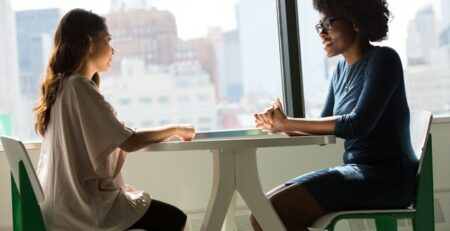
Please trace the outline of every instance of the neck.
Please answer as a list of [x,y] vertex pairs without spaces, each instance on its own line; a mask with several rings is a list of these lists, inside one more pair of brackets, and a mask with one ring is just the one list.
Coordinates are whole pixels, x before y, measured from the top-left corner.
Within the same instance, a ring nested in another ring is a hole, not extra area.
[[358,61],[372,46],[369,42],[368,40],[361,41],[360,38],[361,37],[358,37],[354,44],[348,49],[344,52],[342,54],[348,65],[352,65]]
[[96,73],[95,69],[90,66],[89,64],[86,64],[82,66],[78,72],[78,74],[79,74],[84,77],[90,80],[91,80],[95,73]]

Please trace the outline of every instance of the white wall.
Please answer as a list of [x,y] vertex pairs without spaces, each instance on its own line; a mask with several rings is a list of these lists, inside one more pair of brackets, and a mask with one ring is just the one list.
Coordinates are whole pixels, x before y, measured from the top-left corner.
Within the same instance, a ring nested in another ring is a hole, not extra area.
[[[196,152],[139,152],[129,154],[128,158],[123,170],[124,176],[128,183],[140,189],[150,192],[154,198],[169,202],[178,206],[187,212],[201,212],[205,210],[208,200],[212,177],[212,162],[211,155],[206,150]],[[289,179],[312,170],[332,166],[340,163],[343,149],[342,140],[338,140],[336,145],[271,148],[258,149],[258,163],[261,181],[265,192]],[[450,154],[450,143],[448,137],[450,137],[450,121],[433,124],[431,132],[433,136],[434,172],[434,183],[437,197],[446,196],[447,201],[441,201],[446,207],[442,207],[447,223],[438,225],[436,230],[450,230],[450,203],[448,195],[450,195],[450,182],[448,178],[450,174]],[[4,153],[0,151],[0,230],[10,229],[12,221],[11,214],[9,168]],[[33,149],[30,153],[33,161],[37,161],[38,151]],[[239,200],[238,207],[244,206],[243,202]]]

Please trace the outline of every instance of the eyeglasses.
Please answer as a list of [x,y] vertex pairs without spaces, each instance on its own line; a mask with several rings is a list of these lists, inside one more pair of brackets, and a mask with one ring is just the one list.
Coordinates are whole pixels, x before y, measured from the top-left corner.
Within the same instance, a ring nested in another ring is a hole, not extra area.
[[319,21],[319,23],[315,25],[315,30],[316,28],[317,33],[321,33],[322,31],[323,30],[328,31],[332,29],[333,25],[334,22],[337,21],[342,20],[346,20],[343,18],[328,18],[321,21]]

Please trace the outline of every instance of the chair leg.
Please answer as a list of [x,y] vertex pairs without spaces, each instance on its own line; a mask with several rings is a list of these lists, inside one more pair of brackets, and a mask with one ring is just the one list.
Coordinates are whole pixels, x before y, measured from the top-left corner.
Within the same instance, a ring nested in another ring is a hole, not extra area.
[[422,163],[422,167],[421,172],[419,178],[417,182],[418,191],[416,192],[421,196],[418,196],[415,202],[416,214],[415,218],[413,220],[413,225],[415,230],[418,231],[424,230],[431,231],[435,231],[434,210],[434,202],[433,179],[432,154],[432,138],[430,133],[428,140]]
[[375,220],[376,226],[376,230],[383,231],[397,231],[397,219],[393,218],[379,218]]
[[11,175],[11,186],[12,204],[12,208],[13,226],[13,230],[17,231],[18,230],[22,230],[21,213],[22,215],[21,206],[21,201],[19,191],[16,183],[12,174]]
[[334,231],[335,226],[336,224],[336,222],[331,222],[326,228],[325,230],[328,231]]

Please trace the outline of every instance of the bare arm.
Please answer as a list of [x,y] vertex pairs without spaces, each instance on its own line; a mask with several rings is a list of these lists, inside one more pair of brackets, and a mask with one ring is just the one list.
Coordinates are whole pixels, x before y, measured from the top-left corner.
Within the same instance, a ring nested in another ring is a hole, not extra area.
[[287,118],[281,121],[281,130],[286,133],[289,134],[293,132],[296,133],[300,132],[302,134],[321,135],[325,135],[334,134],[335,130],[336,122],[339,116],[333,116],[331,117],[327,117],[315,119],[309,119]]
[[174,136],[180,137],[183,140],[192,140],[195,134],[195,129],[190,126],[180,126],[172,125],[174,126],[169,126],[158,128],[141,130],[137,131],[121,144],[120,148],[128,152],[131,152],[139,150],[145,147],[150,144],[160,142],[168,139]]

